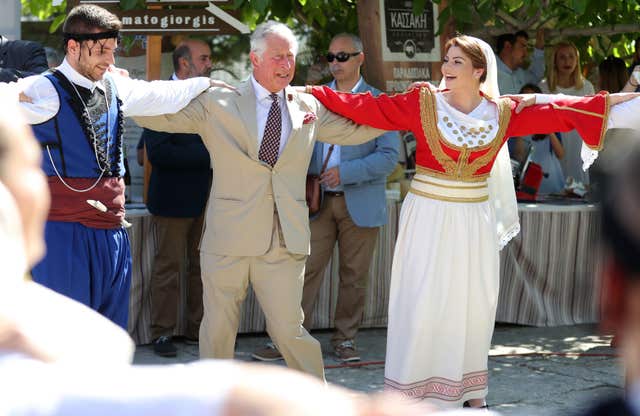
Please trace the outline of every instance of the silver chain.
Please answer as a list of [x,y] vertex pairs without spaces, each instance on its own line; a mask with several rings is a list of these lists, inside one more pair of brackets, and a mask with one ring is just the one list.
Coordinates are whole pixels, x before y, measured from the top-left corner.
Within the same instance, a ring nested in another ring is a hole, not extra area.
[[[90,128],[93,134],[93,143],[94,153],[98,167],[101,171],[100,175],[94,183],[90,187],[83,189],[74,188],[65,181],[59,172],[54,162],[48,144],[46,147],[49,159],[54,170],[59,180],[69,189],[77,193],[87,192],[96,187],[105,174],[106,168],[102,166],[99,160],[97,149],[97,135],[94,127],[94,123],[87,105],[86,104],[73,82],[69,82],[83,105],[84,110],[86,113],[90,123]],[[105,96],[105,100],[107,109],[106,116],[107,117],[106,124],[106,157],[109,158],[110,143],[111,137],[109,114],[110,113],[109,104],[109,100],[106,93]]]

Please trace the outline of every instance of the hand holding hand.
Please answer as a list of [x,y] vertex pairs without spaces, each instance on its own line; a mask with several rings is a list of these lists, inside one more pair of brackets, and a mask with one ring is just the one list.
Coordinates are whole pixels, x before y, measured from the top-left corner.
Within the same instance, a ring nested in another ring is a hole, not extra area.
[[311,92],[307,90],[307,86],[294,86],[293,89],[298,93],[308,93],[310,94]]
[[223,81],[212,79],[210,79],[210,87],[215,87],[224,88],[228,89],[237,93],[239,93],[237,88]]
[[19,95],[19,102],[33,103],[33,101],[30,97],[26,95],[22,92],[20,92]]
[[407,91],[414,90],[412,89],[425,87],[429,88],[432,92],[439,92],[439,90],[436,86],[431,83],[427,81],[418,81],[413,83],[408,86]]
[[640,97],[640,93],[632,92],[628,93],[617,93],[611,94],[609,95],[609,99],[610,105],[615,105],[635,98]]
[[119,68],[113,65],[110,65],[108,68],[108,72],[119,75],[123,77],[128,78],[130,77],[129,71],[123,68]]
[[338,166],[328,169],[323,173],[321,175],[320,183],[326,185],[331,188],[335,188],[337,186],[341,184],[339,172],[339,167]]
[[518,104],[515,110],[516,113],[519,113],[525,108],[535,104],[536,102],[536,94],[521,94],[517,95],[506,95],[501,97],[509,98],[514,101],[518,103]]

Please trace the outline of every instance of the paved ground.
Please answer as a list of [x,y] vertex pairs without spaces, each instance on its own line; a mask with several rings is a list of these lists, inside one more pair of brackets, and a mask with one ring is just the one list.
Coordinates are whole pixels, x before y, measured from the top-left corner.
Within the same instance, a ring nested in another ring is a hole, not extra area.
[[[498,325],[495,330],[489,362],[490,376],[488,402],[493,409],[505,415],[571,415],[584,408],[594,401],[609,394],[619,393],[623,382],[621,377],[615,350],[609,347],[610,337],[599,335],[594,325],[583,325],[548,328],[541,328],[505,325]],[[316,332],[312,333],[321,341],[325,355],[326,377],[329,382],[360,391],[378,391],[382,389],[383,379],[386,329],[370,329],[361,331],[358,337],[358,346],[362,354],[362,361],[359,366],[344,366],[330,355],[330,332]],[[148,364],[188,362],[197,360],[197,347],[178,342],[178,357],[170,359],[154,356],[151,346],[140,346],[136,353],[135,364]],[[263,334],[242,335],[238,338],[236,359],[250,361],[250,352],[266,343],[267,337]]]

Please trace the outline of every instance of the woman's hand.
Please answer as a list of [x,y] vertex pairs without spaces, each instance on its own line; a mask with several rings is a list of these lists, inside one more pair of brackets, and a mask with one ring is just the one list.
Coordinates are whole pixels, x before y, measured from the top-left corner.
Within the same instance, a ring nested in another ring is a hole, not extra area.
[[19,95],[19,102],[33,103],[31,102],[33,102],[31,98],[32,97],[30,97],[26,95],[22,92],[20,92]]
[[210,87],[215,88],[213,87],[225,88],[235,92],[239,94],[237,88],[230,85],[223,81],[212,79],[210,79]]
[[116,67],[115,65],[109,65],[108,70],[108,72],[127,78],[131,78],[130,77],[129,71],[123,68]]
[[636,65],[633,71],[623,88],[618,92],[635,92],[639,86],[638,81],[640,78],[640,65]]
[[430,89],[433,92],[439,92],[438,88],[434,85],[431,83],[427,81],[418,81],[413,83],[408,86],[407,91],[414,90],[412,89],[426,87]]
[[509,98],[514,101],[518,103],[518,104],[515,110],[516,113],[519,113],[525,108],[536,104],[536,94],[521,94],[517,95],[505,95],[501,97]]
[[628,92],[630,93],[618,93],[610,94],[609,97],[609,101],[610,105],[615,105],[624,102],[628,101],[635,98],[640,97],[640,93],[632,92]]

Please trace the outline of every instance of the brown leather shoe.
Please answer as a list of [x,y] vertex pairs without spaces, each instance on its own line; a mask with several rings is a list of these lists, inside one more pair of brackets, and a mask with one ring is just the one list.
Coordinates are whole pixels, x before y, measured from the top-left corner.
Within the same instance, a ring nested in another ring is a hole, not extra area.
[[272,342],[268,342],[264,348],[253,352],[251,356],[257,360],[266,362],[283,360],[283,357],[277,348]]
[[334,350],[335,354],[340,361],[345,362],[360,361],[360,356],[356,349],[355,344],[353,340],[346,340],[336,346]]

